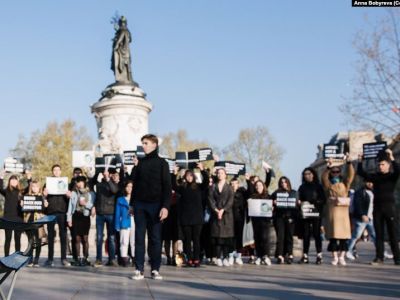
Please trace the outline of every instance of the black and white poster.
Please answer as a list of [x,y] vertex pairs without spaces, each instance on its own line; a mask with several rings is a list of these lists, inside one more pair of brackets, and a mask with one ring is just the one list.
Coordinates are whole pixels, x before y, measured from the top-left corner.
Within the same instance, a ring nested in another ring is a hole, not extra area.
[[323,158],[326,159],[332,158],[333,159],[343,159],[345,154],[346,148],[345,150],[345,145],[344,143],[340,143],[338,144],[324,144],[323,153]]
[[239,176],[240,175],[245,175],[246,171],[246,165],[243,163],[238,163],[231,161],[218,161],[220,162],[215,162],[215,165],[214,165],[216,169],[223,168],[226,170],[227,175]]
[[17,160],[17,159],[11,157],[4,159],[4,171],[8,173],[23,173],[24,169],[24,165]]
[[305,201],[301,203],[301,216],[303,219],[316,218],[320,217],[320,214],[315,205],[307,201]]
[[292,209],[296,208],[296,205],[297,199],[293,197],[290,197],[289,193],[285,192],[280,192],[282,193],[277,193],[276,197],[277,195],[276,202],[277,200],[276,206],[279,208],[286,209]]
[[137,158],[140,159],[145,157],[145,153],[143,147],[141,146],[137,146],[136,153]]
[[105,158],[105,164],[107,169],[118,168],[119,168],[123,167],[123,163],[122,156],[119,154],[106,154],[102,156]]
[[23,198],[23,202],[22,211],[24,212],[28,212],[43,211],[43,197],[41,196],[24,196]]
[[134,160],[136,157],[136,151],[131,150],[129,151],[124,151],[123,153],[124,157],[123,162],[124,160],[124,165],[129,166],[133,166],[134,164]]
[[181,168],[186,169],[192,169],[196,168],[197,164],[197,163],[205,161],[212,160],[213,158],[212,153],[212,149],[210,148],[203,148],[201,149],[197,149],[193,151],[189,152],[176,152],[175,155],[176,164]]
[[72,154],[72,166],[74,167],[93,168],[93,167],[95,163],[95,155],[93,151],[73,151]]
[[48,192],[49,195],[64,195],[67,193],[68,189],[68,177],[46,177],[46,188]]
[[95,165],[96,173],[103,173],[106,169],[108,170],[117,168],[115,164],[112,164],[112,157],[108,156],[107,158],[105,157],[99,157],[95,158]]
[[266,217],[271,218],[273,214],[272,215],[273,209],[273,201],[270,199],[249,199],[247,200],[248,206],[248,215],[251,217]]
[[369,143],[363,144],[363,155],[364,159],[375,159],[379,156],[383,154],[387,148],[387,143],[385,142],[378,142],[376,143]]

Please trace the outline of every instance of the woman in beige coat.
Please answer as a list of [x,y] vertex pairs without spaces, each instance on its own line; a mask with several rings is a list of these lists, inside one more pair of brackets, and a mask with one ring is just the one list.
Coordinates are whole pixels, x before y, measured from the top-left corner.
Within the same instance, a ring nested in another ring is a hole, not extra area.
[[322,175],[322,181],[327,197],[327,210],[326,235],[330,242],[328,246],[328,251],[331,251],[333,256],[332,265],[346,265],[345,258],[345,254],[347,250],[347,240],[351,238],[351,229],[349,213],[349,206],[350,202],[349,193],[350,187],[355,175],[355,171],[351,161],[347,158],[347,170],[346,174],[342,173],[342,168],[338,166],[332,166],[332,160],[327,161],[327,168]]

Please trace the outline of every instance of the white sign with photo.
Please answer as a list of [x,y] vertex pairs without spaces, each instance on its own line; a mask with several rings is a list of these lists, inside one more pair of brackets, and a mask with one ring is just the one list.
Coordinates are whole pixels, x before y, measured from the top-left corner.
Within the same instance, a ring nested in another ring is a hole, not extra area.
[[250,217],[272,217],[273,205],[273,201],[270,199],[249,199],[247,200],[248,206],[248,213]]
[[68,189],[68,177],[46,177],[46,188],[48,192],[49,195],[63,195],[67,193]]
[[95,161],[95,155],[93,151],[73,151],[72,156],[72,163],[73,167],[92,168],[94,167]]

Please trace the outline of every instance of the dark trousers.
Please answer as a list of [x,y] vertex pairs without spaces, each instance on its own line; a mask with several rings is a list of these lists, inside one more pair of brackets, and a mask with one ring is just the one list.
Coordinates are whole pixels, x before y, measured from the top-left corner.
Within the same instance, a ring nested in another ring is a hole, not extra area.
[[[67,244],[66,239],[67,234],[66,223],[66,213],[54,213],[56,214],[52,214],[56,217],[56,223],[58,224],[60,241],[61,247],[61,259],[66,259],[66,248]],[[48,231],[48,260],[52,261],[54,257],[54,249],[55,227],[55,223],[50,223],[47,225]]]
[[109,262],[115,259],[115,235],[114,218],[114,214],[96,214],[96,236],[97,240],[96,245],[96,260],[102,261],[103,238],[104,234],[104,224],[106,224],[107,231],[108,253],[108,257]]
[[135,234],[135,257],[136,269],[142,272],[144,271],[145,251],[145,236],[147,230],[148,238],[148,253],[150,257],[151,266],[151,270],[159,271],[161,263],[162,237],[162,225],[159,218],[159,215],[161,207],[160,203],[148,203],[137,201],[134,206]]
[[[189,260],[199,260],[200,258],[200,237],[201,233],[202,225],[185,225],[187,226],[182,226],[183,236],[183,244],[184,252]],[[193,249],[192,246],[192,242],[193,244]]]
[[210,258],[215,257],[214,249],[212,244],[210,236],[211,236],[211,228],[210,223],[205,223],[204,225],[203,223],[201,234],[201,251],[205,253],[204,254],[206,258]]
[[396,230],[397,230],[397,226],[396,209],[394,205],[386,205],[382,207],[374,207],[373,218],[374,225],[376,236],[376,258],[384,260],[384,228],[385,222],[389,237],[389,241],[393,255],[394,261],[400,261],[400,254]]
[[4,248],[5,256],[8,256],[10,251],[10,246],[12,237],[12,233],[14,232],[15,250],[16,251],[20,251],[21,247],[21,235],[22,231],[16,230],[5,230],[5,243]]
[[330,252],[340,252],[347,251],[348,249],[348,239],[333,239],[333,238],[329,240],[331,242],[329,242],[327,250]]
[[321,223],[321,219],[319,218],[309,218],[311,219],[306,219],[302,220],[303,224],[303,252],[304,254],[308,254],[310,246],[310,241],[311,235],[313,236],[315,243],[316,250],[317,254],[322,252],[322,243],[320,231]]
[[252,222],[254,237],[256,252],[257,257],[269,256],[270,252],[270,241],[269,241],[271,226],[270,219],[259,217],[253,217]]
[[[35,263],[36,265],[39,261],[39,259],[41,251],[41,240],[39,237],[39,230],[37,229],[33,230],[30,230],[26,232],[27,236],[29,241],[31,241],[33,246],[29,254],[31,257],[31,262]],[[35,250],[35,255],[33,259],[33,253]]]
[[276,256],[293,255],[293,240],[294,228],[295,224],[293,218],[279,217],[275,219],[275,226],[277,238],[276,249]]
[[235,249],[238,253],[239,252],[242,250],[243,246],[243,235],[244,221],[243,219],[241,220],[235,220],[234,224],[235,240]]

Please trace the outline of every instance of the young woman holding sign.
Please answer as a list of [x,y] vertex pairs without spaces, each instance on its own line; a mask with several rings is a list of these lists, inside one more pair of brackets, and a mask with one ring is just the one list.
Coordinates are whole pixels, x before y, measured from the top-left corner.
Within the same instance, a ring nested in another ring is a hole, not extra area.
[[[316,171],[312,168],[305,168],[302,173],[302,183],[298,191],[299,198],[298,203],[301,208],[303,239],[303,256],[299,262],[300,263],[309,263],[308,253],[310,246],[310,237],[313,236],[317,254],[316,264],[322,264],[322,250],[321,227],[321,218],[326,200],[325,194],[322,186],[319,181]],[[306,204],[314,207],[313,211],[314,215],[307,216],[304,212]]]
[[[270,240],[269,240],[271,228],[273,226],[271,218],[263,217],[251,217],[254,235],[255,244],[257,259],[255,260],[255,264],[258,265],[262,264],[267,265],[271,265],[271,261],[269,257],[270,247]],[[248,201],[252,201],[251,199],[270,199],[266,185],[260,180],[256,181],[254,186],[255,192]]]
[[274,223],[277,235],[276,252],[277,259],[278,264],[284,264],[286,255],[286,263],[290,265],[293,261],[293,238],[295,226],[295,222],[298,215],[297,196],[297,192],[293,190],[289,178],[282,176],[278,182],[278,190],[273,193],[271,197],[274,201],[275,210],[274,213]]
[[345,256],[348,247],[347,242],[351,237],[351,230],[349,212],[350,199],[349,194],[350,187],[355,175],[355,170],[347,155],[347,171],[345,175],[342,171],[340,166],[332,166],[332,159],[327,160],[327,168],[322,175],[322,181],[327,197],[327,205],[328,211],[327,218],[326,235],[330,240],[328,247],[328,251],[332,252],[333,259],[331,263],[333,265],[346,265]]
[[[18,178],[15,174],[11,176],[8,181],[7,187],[3,190],[3,184],[4,172],[0,176],[0,193],[5,197],[4,208],[4,213],[3,217],[8,220],[12,221],[23,222],[22,215],[20,204],[20,201],[22,198],[21,190]],[[5,239],[4,250],[5,256],[9,256],[12,234],[14,231],[15,251],[20,251],[21,245],[21,231],[17,230],[5,230]]]

